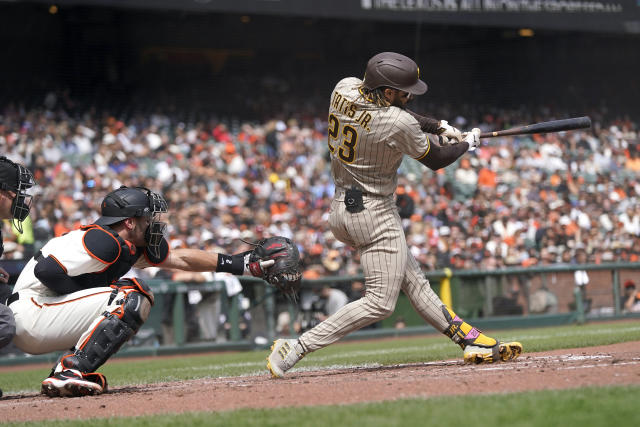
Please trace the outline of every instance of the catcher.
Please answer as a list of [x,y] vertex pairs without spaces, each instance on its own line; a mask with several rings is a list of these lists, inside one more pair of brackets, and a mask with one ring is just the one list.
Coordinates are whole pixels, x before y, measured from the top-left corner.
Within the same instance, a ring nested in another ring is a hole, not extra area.
[[15,346],[28,353],[39,354],[55,351],[64,351],[42,384],[42,393],[50,397],[96,395],[107,391],[107,378],[95,371],[139,330],[148,317],[154,298],[151,288],[139,279],[120,279],[133,266],[144,268],[152,266],[189,271],[216,271],[242,275],[247,273],[264,278],[279,287],[296,274],[285,270],[289,265],[297,265],[299,254],[290,240],[282,238],[271,238],[258,243],[253,250],[233,255],[221,254],[186,248],[171,250],[164,235],[167,225],[161,217],[169,209],[165,200],[160,194],[143,187],[122,187],[106,195],[101,205],[101,216],[94,223],[52,239],[28,262],[18,279],[8,303],[15,316],[16,326]]

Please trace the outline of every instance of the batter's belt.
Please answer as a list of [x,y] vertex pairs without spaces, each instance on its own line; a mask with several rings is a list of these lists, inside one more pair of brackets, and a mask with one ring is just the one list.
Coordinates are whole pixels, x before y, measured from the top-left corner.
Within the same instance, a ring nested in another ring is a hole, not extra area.
[[335,200],[344,202],[347,212],[354,214],[361,212],[365,209],[364,198],[370,198],[383,199],[387,196],[376,195],[365,192],[358,188],[352,188],[348,189],[337,187],[336,192]]
[[[343,201],[346,193],[347,189],[342,187],[336,187],[335,191],[334,198],[339,201]],[[368,198],[385,198],[390,196],[392,195],[384,195],[374,194],[362,191],[362,196]]]

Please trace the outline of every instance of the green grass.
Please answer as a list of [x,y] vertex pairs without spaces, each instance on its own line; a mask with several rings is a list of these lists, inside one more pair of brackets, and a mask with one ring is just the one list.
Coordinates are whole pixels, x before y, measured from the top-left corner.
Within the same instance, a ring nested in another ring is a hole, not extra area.
[[20,424],[18,425],[71,426],[79,425],[104,426],[165,426],[182,425],[199,426],[203,425],[218,426],[382,426],[386,427],[428,425],[441,426],[445,425],[456,426],[472,425],[485,426],[574,426],[586,427],[595,426],[640,426],[640,412],[638,408],[639,385],[620,387],[587,388],[564,391],[542,391],[497,395],[442,397],[426,399],[408,399],[389,402],[334,406],[251,410],[246,409],[226,412],[205,412],[174,415],[161,415],[138,417],[102,419],[86,421],[56,421]]
[[[137,385],[142,384],[200,378],[213,378],[243,375],[266,375],[265,358],[269,353],[265,351],[239,352],[165,358],[161,357],[143,360],[117,359],[110,361],[100,369],[108,378],[111,386]],[[337,343],[307,356],[294,369],[312,369],[326,367],[400,364],[457,358],[461,357],[461,350],[441,334],[417,337]],[[610,323],[596,323],[579,326],[569,326],[525,329],[502,331],[485,331],[491,335],[502,340],[517,340],[522,342],[526,353],[564,348],[596,346],[628,341],[640,341],[640,321]],[[0,385],[6,394],[39,391],[40,383],[50,369],[34,368],[15,372],[1,373]]]

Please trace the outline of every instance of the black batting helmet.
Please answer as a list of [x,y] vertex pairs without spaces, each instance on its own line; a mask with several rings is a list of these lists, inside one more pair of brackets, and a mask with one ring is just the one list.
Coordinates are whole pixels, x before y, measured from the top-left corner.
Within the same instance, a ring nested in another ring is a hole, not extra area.
[[419,68],[413,60],[401,54],[390,52],[383,52],[374,56],[368,61],[363,82],[365,88],[371,90],[383,87],[389,87],[407,92],[413,95],[419,95],[424,94],[427,90],[427,85],[420,78],[420,73]]
[[4,156],[0,156],[0,189],[2,190],[14,192],[16,195],[11,206],[12,220],[14,227],[21,233],[23,232],[22,223],[28,216],[31,208],[32,196],[26,192],[35,185],[35,182],[32,173],[25,167],[10,160]]
[[156,256],[159,254],[159,248],[161,243],[167,226],[166,223],[158,221],[159,214],[168,212],[168,206],[165,200],[161,195],[150,190],[144,187],[129,187],[123,186],[108,194],[103,200],[101,204],[101,217],[96,220],[95,224],[102,226],[112,225],[131,217],[149,217],[151,220],[150,224],[145,233],[145,239],[150,252]]

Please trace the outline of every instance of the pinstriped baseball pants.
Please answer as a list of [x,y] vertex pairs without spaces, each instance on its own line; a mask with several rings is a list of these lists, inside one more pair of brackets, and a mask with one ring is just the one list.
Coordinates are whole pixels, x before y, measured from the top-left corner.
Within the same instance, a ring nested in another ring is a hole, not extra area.
[[345,306],[324,321],[302,335],[298,338],[306,351],[314,351],[329,345],[351,332],[392,315],[400,290],[404,291],[416,311],[437,330],[443,331],[449,326],[441,310],[442,302],[431,288],[429,282],[421,271],[417,262],[408,249],[400,218],[393,196],[384,197],[364,196],[365,210],[356,214],[347,211],[344,202],[344,192],[338,188],[331,206],[329,221],[330,228],[337,239],[357,249],[361,254],[361,265],[364,271],[366,292],[364,297]]

